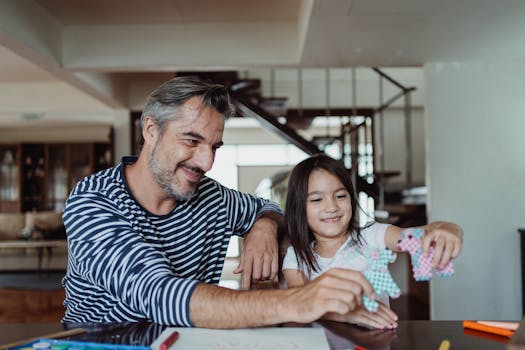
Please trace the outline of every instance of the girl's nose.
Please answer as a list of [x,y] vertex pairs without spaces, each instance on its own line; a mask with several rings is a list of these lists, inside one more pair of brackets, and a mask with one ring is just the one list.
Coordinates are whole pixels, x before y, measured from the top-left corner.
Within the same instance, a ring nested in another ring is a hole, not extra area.
[[339,207],[336,201],[332,200],[329,200],[324,203],[326,203],[325,210],[327,212],[336,212],[339,208]]

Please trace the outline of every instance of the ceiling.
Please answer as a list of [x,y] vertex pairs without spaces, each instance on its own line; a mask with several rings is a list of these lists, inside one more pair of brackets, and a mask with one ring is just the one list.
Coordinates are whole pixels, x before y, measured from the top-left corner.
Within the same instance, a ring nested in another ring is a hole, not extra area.
[[517,0],[216,0],[5,0],[0,3],[0,121],[10,122],[21,113],[46,111],[58,115],[100,115],[130,108],[131,88],[151,79],[161,81],[179,71],[212,70],[239,70],[263,67],[421,66],[426,62],[445,62],[491,60],[525,60],[525,1]]

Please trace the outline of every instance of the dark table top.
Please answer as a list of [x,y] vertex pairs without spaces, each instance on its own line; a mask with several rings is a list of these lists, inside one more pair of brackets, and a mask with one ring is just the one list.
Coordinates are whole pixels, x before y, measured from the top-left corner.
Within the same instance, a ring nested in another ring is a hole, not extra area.
[[[507,349],[508,338],[490,335],[486,333],[464,330],[461,321],[399,321],[399,326],[395,331],[368,330],[355,326],[336,322],[323,321],[310,325],[295,325],[305,327],[323,327],[328,341],[332,349],[352,349],[354,344],[359,345],[368,349],[397,350],[407,349],[414,350],[437,350],[444,339],[450,340],[450,350],[463,349],[496,350]],[[63,339],[107,343],[111,344],[150,345],[166,327],[161,325],[149,323],[78,324],[24,323],[17,324],[0,324],[0,345],[23,339],[43,336],[60,331],[81,327],[87,329],[86,333],[76,335]],[[518,331],[512,342],[517,343],[524,340],[525,329],[523,320]],[[513,347],[512,349],[525,349],[525,347]],[[288,323],[285,327],[294,325]]]

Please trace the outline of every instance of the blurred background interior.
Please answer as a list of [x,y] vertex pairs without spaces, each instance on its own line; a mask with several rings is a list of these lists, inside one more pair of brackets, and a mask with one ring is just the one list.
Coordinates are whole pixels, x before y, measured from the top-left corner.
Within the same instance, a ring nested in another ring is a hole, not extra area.
[[[437,219],[459,222],[465,230],[464,249],[456,264],[456,277],[416,283],[411,277],[408,259],[399,256],[392,271],[404,294],[392,304],[403,319],[520,319],[523,312],[519,227],[524,228],[523,211],[525,204],[525,136],[525,44],[525,2],[518,0],[489,1],[349,0],[222,0],[78,1],[56,0],[0,0],[0,322],[61,319],[63,294],[59,281],[66,268],[67,248],[61,229],[60,211],[70,190],[80,178],[118,163],[122,156],[136,153],[141,109],[148,93],[164,81],[179,75],[196,75],[227,85],[238,113],[227,122],[224,141],[210,175],[230,187],[285,203],[288,170],[307,156],[320,151],[343,160],[354,180],[362,209],[360,221],[376,220],[403,226],[421,225]],[[239,277],[232,274],[242,243],[234,239],[230,247],[221,285],[238,289]]]

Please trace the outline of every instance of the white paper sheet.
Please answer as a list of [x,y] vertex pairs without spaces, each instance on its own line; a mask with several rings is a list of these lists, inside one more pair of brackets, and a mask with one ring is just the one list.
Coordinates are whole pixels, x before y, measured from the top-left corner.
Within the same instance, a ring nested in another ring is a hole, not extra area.
[[293,328],[284,327],[222,330],[199,328],[189,328],[167,327],[151,346],[152,350],[158,350],[162,341],[175,331],[179,331],[179,339],[168,349],[173,350],[183,349],[188,350],[247,350],[254,349],[261,350],[265,349],[276,350],[285,350],[290,349],[297,350],[302,349],[329,350],[329,346],[323,328]]

